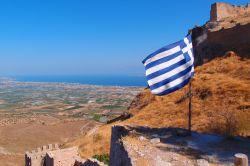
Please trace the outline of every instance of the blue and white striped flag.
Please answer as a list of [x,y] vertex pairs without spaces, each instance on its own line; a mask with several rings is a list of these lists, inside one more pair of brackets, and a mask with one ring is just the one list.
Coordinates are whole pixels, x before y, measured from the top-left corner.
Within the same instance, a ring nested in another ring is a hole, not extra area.
[[191,35],[189,35],[182,40],[164,47],[151,54],[146,58],[142,61],[145,67],[147,81],[152,93],[156,95],[165,95],[177,90],[185,86],[190,80],[194,74],[194,66],[193,64],[194,62]]

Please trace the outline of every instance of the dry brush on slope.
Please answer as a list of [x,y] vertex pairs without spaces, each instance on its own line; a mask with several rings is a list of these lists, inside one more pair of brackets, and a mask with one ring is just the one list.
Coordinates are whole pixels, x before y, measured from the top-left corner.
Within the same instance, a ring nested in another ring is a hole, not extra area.
[[[231,135],[250,136],[250,64],[249,35],[250,19],[249,6],[243,7],[243,11],[247,8],[247,12],[244,12],[244,16],[233,13],[223,13],[229,11],[224,8],[236,8],[232,6],[222,3],[217,3],[215,8],[211,7],[211,18],[220,16],[221,14],[227,18],[212,19],[204,25],[200,27],[196,27],[191,30],[193,40],[195,65],[202,65],[195,68],[195,76],[192,82],[193,86],[193,103],[192,129],[196,131],[212,133],[219,133],[227,135]],[[130,105],[129,110],[134,116],[126,121],[114,123],[140,125],[157,128],[168,127],[179,127],[186,128],[188,121],[188,88],[187,86],[182,89],[166,96],[160,97],[153,96],[147,88],[139,94]],[[74,145],[79,145],[82,157],[88,157],[97,154],[108,153],[110,144],[111,128],[114,124],[105,125],[94,131],[90,131],[87,135],[68,144],[67,146]],[[229,50],[237,52],[240,56],[229,51],[225,56],[224,53]],[[239,7],[236,12],[239,13]]]
[[[192,95],[193,114],[192,125],[194,130],[204,132],[215,132],[228,135],[233,135],[250,136],[250,59],[243,59],[232,52],[228,52],[224,57],[214,59],[214,60],[195,69],[195,76],[192,82],[193,86]],[[166,96],[160,97],[156,97],[147,105],[140,109],[140,105],[150,98],[152,98],[149,89],[142,92],[144,94],[149,98],[141,97],[139,98],[142,99],[136,102],[139,103],[131,108],[131,112],[135,114],[135,116],[126,122],[138,125],[144,125],[156,127],[181,127],[185,128],[187,126],[188,112],[188,103],[187,96],[188,88],[186,87]]]
[[[193,93],[193,110],[192,129],[196,131],[211,133],[219,133],[229,135],[233,135],[250,136],[250,59],[243,59],[232,52],[228,52],[224,57],[217,58],[195,69],[195,76],[192,82],[193,86],[192,95]],[[109,153],[111,130],[111,126],[117,124],[128,124],[152,127],[180,127],[185,128],[187,127],[188,111],[188,104],[187,95],[188,89],[187,86],[171,94],[161,97],[152,95],[148,88],[146,89],[139,94],[132,102],[129,110],[134,116],[126,121],[105,125],[88,133],[84,136],[66,145],[69,146],[78,145],[80,149],[82,157],[89,157],[98,154],[104,154]]]

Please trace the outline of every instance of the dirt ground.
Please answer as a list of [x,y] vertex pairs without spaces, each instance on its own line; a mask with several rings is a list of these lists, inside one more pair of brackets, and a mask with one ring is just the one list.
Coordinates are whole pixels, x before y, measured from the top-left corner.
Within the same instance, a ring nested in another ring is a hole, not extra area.
[[121,138],[123,144],[131,160],[132,165],[139,166],[150,166],[154,165],[161,166],[165,166],[169,165],[174,166],[202,166],[206,165],[215,166],[228,166],[233,164],[234,155],[238,153],[243,153],[249,156],[250,154],[250,140],[246,138],[238,137],[233,138],[229,139],[220,135],[212,134],[204,134],[196,132],[192,132],[191,136],[186,135],[181,136],[180,133],[187,133],[187,130],[183,129],[173,128],[152,128],[137,126],[129,128],[131,134]]
[[88,130],[98,125],[96,122],[85,120],[66,121],[61,120],[56,123],[35,123],[12,124],[5,126],[0,126],[0,166],[20,166],[24,164],[24,154],[26,151],[30,151],[47,144],[59,143],[59,145],[63,144],[68,141],[70,141],[85,133],[83,132]]

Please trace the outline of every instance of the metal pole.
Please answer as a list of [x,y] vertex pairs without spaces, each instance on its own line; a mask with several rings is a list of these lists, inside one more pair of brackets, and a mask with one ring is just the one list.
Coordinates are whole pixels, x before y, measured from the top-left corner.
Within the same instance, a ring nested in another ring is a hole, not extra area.
[[192,95],[191,91],[192,89],[191,84],[192,86],[191,81],[190,79],[189,86],[189,110],[188,119],[189,117],[188,122],[188,130],[190,137],[191,135],[191,124],[192,110],[192,103],[191,105],[192,101]]

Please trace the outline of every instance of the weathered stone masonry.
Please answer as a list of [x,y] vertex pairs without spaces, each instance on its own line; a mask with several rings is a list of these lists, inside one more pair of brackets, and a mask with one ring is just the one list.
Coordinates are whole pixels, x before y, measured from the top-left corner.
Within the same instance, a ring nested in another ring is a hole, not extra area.
[[214,3],[213,5],[212,3],[210,14],[210,21],[219,21],[228,17],[235,17],[242,16],[246,15],[250,13],[250,3],[249,3],[245,6],[237,6],[224,3]]
[[32,152],[26,152],[25,155],[25,166],[105,166],[105,164],[96,160],[97,159],[90,158],[85,160],[81,158],[78,152],[78,148],[76,147],[72,147],[64,149],[60,149],[57,143],[53,146],[54,145],[50,144],[48,146],[44,146],[41,148],[37,148],[37,150],[33,150]]

